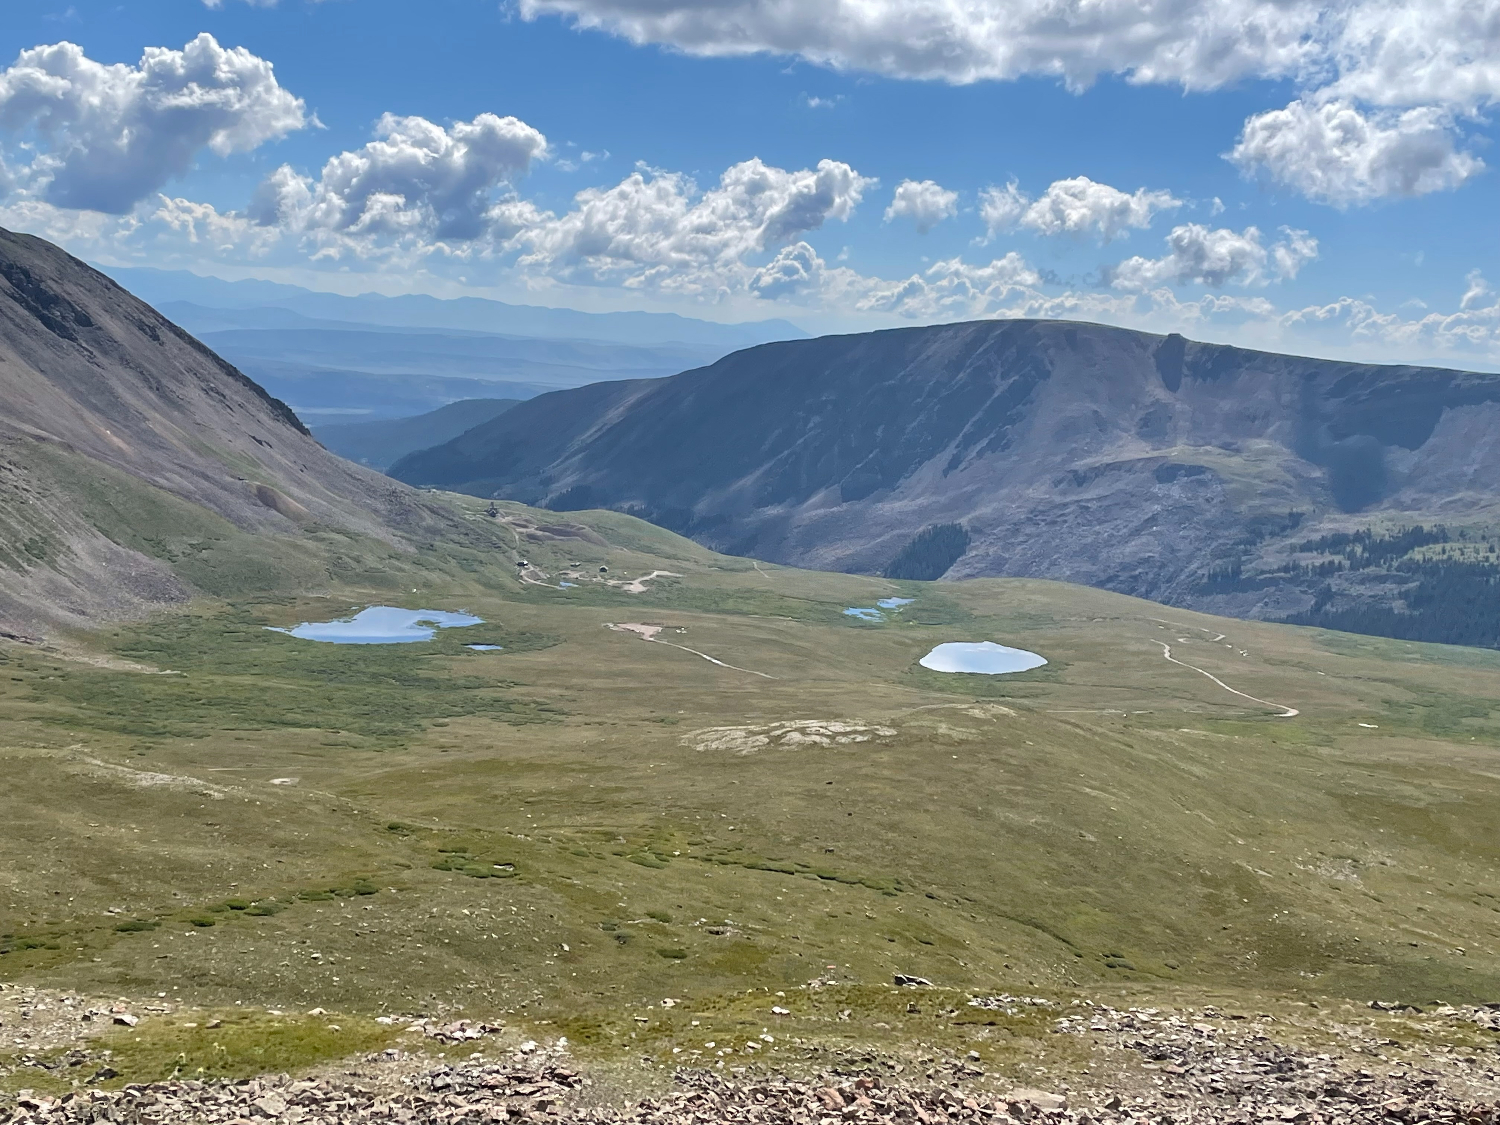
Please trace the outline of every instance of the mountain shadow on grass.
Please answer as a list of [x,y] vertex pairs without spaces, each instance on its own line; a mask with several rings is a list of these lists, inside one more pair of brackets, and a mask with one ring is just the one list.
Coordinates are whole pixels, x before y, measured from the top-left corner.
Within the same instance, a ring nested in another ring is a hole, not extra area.
[[942,577],[966,552],[970,543],[970,535],[961,524],[952,523],[929,526],[912,539],[895,557],[883,572],[885,578],[895,579],[933,581]]

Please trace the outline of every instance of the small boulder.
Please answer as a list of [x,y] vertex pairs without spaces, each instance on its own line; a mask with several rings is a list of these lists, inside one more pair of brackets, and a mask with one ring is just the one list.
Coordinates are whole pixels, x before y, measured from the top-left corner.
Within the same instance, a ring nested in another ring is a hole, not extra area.
[[287,1102],[275,1093],[267,1093],[252,1103],[252,1108],[257,1116],[272,1118],[280,1117],[287,1109]]
[[1016,1088],[1005,1094],[1005,1100],[1014,1103],[1019,1103],[1043,1110],[1063,1110],[1067,1108],[1067,1100],[1064,1095],[1028,1088]]

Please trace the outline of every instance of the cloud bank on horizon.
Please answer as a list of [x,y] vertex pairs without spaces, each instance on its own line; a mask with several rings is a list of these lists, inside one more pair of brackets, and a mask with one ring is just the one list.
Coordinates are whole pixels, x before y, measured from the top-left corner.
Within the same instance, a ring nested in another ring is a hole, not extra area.
[[[496,108],[445,122],[386,109],[364,143],[328,152],[319,168],[286,163],[257,172],[238,205],[215,204],[180,190],[203,163],[256,153],[319,124],[304,99],[280,84],[271,60],[201,33],[179,48],[146,45],[137,63],[100,63],[71,41],[24,47],[0,75],[0,224],[38,232],[99,260],[198,267],[338,269],[389,277],[420,275],[557,293],[620,290],[645,306],[918,321],[981,316],[1063,316],[1223,336],[1271,347],[1294,340],[1397,356],[1500,362],[1500,299],[1485,280],[1482,261],[1452,281],[1452,308],[1384,311],[1364,296],[1331,293],[1313,302],[1277,300],[1324,252],[1316,226],[1230,222],[1219,199],[1201,200],[1169,183],[1110,185],[1079,173],[1032,185],[997,176],[978,190],[958,191],[929,176],[883,183],[834,151],[799,167],[780,167],[752,153],[708,176],[644,165],[550,202],[528,187],[539,168],[588,168],[594,154],[571,160],[535,125]],[[1279,0],[801,0],[518,0],[524,22],[559,17],[574,26],[707,59],[766,54],[896,81],[963,85],[1052,78],[1080,94],[1107,77],[1204,96],[1256,81],[1293,93],[1287,103],[1254,111],[1222,145],[1219,158],[1244,177],[1347,223],[1397,201],[1466,190],[1485,172],[1483,127],[1500,94],[1500,0],[1353,1],[1332,5]],[[818,241],[849,224],[864,205],[880,220],[863,238],[934,238],[964,229],[968,247],[891,273],[857,269]],[[1088,276],[1064,278],[1004,242],[1024,236],[1034,248],[1087,246],[1102,259]]]

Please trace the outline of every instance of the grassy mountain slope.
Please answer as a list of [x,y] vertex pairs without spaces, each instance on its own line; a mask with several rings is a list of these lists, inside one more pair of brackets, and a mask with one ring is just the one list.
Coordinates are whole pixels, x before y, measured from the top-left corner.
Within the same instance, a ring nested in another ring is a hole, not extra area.
[[[1429,625],[1457,613],[1469,590],[1439,576],[1435,599],[1415,587],[1426,574],[1420,559],[1386,556],[1380,566],[1328,570],[1319,540],[1368,530],[1386,540],[1410,526],[1440,524],[1484,555],[1500,538],[1500,375],[1353,364],[1249,351],[1095,325],[1034,321],[991,321],[767,344],[668,379],[589,387],[541,398],[438,449],[416,453],[391,469],[398,479],[559,508],[607,507],[634,512],[718,549],[788,564],[880,573],[927,527],[962,524],[970,543],[947,577],[1038,576],[1080,582],[1204,610],[1260,618],[1329,613],[1373,622],[1366,609],[1427,617]],[[1425,627],[1411,633],[1426,639],[1473,640]]]
[[349,545],[370,540],[392,555],[409,554],[424,537],[465,534],[448,509],[425,502],[418,493],[330,454],[310,436],[291,410],[194,339],[103,276],[40,239],[0,232],[0,487],[0,629],[26,636],[187,600],[195,593],[310,588],[333,580],[347,562]]

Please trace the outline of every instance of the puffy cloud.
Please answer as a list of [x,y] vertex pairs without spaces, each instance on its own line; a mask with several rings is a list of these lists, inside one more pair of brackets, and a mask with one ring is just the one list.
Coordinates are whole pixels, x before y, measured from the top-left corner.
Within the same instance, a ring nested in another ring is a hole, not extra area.
[[1500,297],[1491,290],[1477,270],[1468,274],[1468,287],[1456,312],[1432,312],[1413,319],[1382,312],[1363,299],[1345,297],[1325,304],[1280,313],[1275,325],[1289,338],[1351,348],[1361,354],[1387,363],[1404,356],[1409,362],[1430,362],[1435,354],[1449,357],[1450,362],[1467,358],[1484,358],[1493,363],[1500,362]]
[[48,203],[0,213],[24,213],[23,229],[46,230],[104,260],[138,260],[150,239],[163,261],[195,257],[299,267],[333,261],[372,272],[447,271],[447,262],[470,276],[481,262],[489,275],[507,273],[518,284],[544,287],[559,283],[606,285],[700,298],[814,296],[822,284],[822,263],[802,239],[828,222],[847,220],[873,181],[845,164],[825,159],[816,168],[788,171],[754,159],[734,165],[706,192],[682,174],[640,168],[612,187],[579,191],[571,209],[559,214],[540,208],[507,185],[547,148],[542,135],[516,119],[483,115],[445,129],[419,118],[384,118],[378,141],[330,159],[317,181],[282,166],[265,179],[245,212],[221,212],[209,204],[164,197],[119,220],[108,232],[79,224]]
[[1166,238],[1168,253],[1160,258],[1150,259],[1138,256],[1129,258],[1105,272],[1111,285],[1116,289],[1142,291],[1159,286],[1202,284],[1216,289],[1230,283],[1252,285],[1293,278],[1305,263],[1317,258],[1318,242],[1306,232],[1282,227],[1283,239],[1269,248],[1264,245],[1260,231],[1252,226],[1240,232],[1225,228],[1213,229],[1201,224],[1184,224],[1174,228]]
[[923,273],[895,282],[859,277],[850,271],[834,279],[834,294],[853,297],[852,305],[860,311],[894,313],[908,318],[931,319],[947,316],[982,316],[1003,306],[1008,299],[1031,293],[1042,281],[1042,276],[1015,251],[984,265],[971,265],[956,257],[935,263]]
[[[744,263],[748,256],[784,247],[832,220],[846,220],[875,180],[861,176],[847,164],[825,159],[814,169],[788,171],[752,159],[726,169],[717,186],[700,194],[693,181],[680,174],[639,170],[611,189],[589,189],[575,196],[576,208],[561,217],[547,216],[516,236],[527,252],[519,259],[523,269],[579,281],[618,281],[630,287],[693,293],[733,292],[751,283],[757,273]],[[766,274],[758,284],[783,293],[791,282],[791,275]],[[781,265],[793,272],[797,263],[789,258]]]
[[[1327,171],[1309,170],[1295,159],[1293,135],[1273,171],[1295,187],[1310,183],[1317,197],[1336,202],[1457,187],[1479,167],[1443,130],[1446,120],[1473,116],[1500,99],[1500,0],[1083,0],[677,0],[518,0],[522,17],[563,16],[577,25],[707,56],[773,52],[840,69],[859,69],[899,78],[934,79],[957,83],[1051,75],[1080,90],[1106,74],[1121,74],[1134,83],[1171,83],[1188,90],[1208,90],[1246,79],[1292,80],[1307,89],[1311,103],[1421,111],[1366,119],[1356,130],[1373,133],[1369,140],[1334,144],[1353,147]],[[1251,119],[1249,132],[1299,133],[1311,125],[1306,107],[1299,123],[1268,115]]]
[[832,67],[862,69],[894,77],[944,80],[959,83],[1034,75],[1056,75],[1075,88],[1087,85],[1103,73],[1127,73],[1139,81],[1176,82],[1193,89],[1216,87],[1248,76],[1288,76],[1318,60],[1319,6],[1309,0],[935,0],[665,0],[520,0],[519,11],[530,20],[549,13],[569,17],[580,27],[603,29],[639,43],[663,43],[699,55],[736,55],[760,52],[790,54]]
[[180,50],[148,47],[137,66],[101,64],[87,58],[81,47],[65,42],[23,50],[14,64],[0,74],[0,130],[36,137],[43,151],[22,168],[11,170],[25,190],[56,206],[123,214],[188,168],[204,148],[220,156],[247,151],[306,125],[305,104],[278,84],[270,63],[241,48],[223,49],[212,36],[203,33]]
[[1290,185],[1311,199],[1342,206],[1393,196],[1413,196],[1457,187],[1484,168],[1482,160],[1457,148],[1451,116],[1434,107],[1367,113],[1343,99],[1314,103],[1299,98],[1285,108],[1251,116],[1229,158],[1247,172],[1261,167],[1276,181]]
[[1467,114],[1500,98],[1500,5],[1490,0],[1361,0],[1337,8],[1328,53],[1337,76],[1327,89],[1330,95],[1352,98],[1372,105],[1399,107],[1425,105],[1441,106]]
[[908,179],[899,184],[883,219],[888,223],[897,219],[911,219],[919,233],[926,233],[943,220],[953,217],[957,212],[957,193],[943,188],[933,180],[915,181]]
[[507,225],[507,208],[495,199],[495,191],[525,173],[532,162],[547,155],[547,141],[540,132],[516,118],[485,113],[446,128],[420,117],[383,116],[376,129],[377,139],[354,151],[345,151],[327,161],[317,182],[283,165],[261,184],[247,214],[262,226],[280,226],[301,232],[326,232],[358,240],[412,237],[461,242],[472,241]]
[[785,297],[795,297],[821,289],[827,272],[826,264],[808,243],[800,241],[790,246],[783,247],[769,263],[754,272],[750,282],[750,291],[758,297],[773,300]]
[[1108,185],[1081,176],[1053,182],[1037,200],[1030,200],[1013,181],[1004,188],[989,187],[981,195],[980,212],[991,238],[1001,231],[1024,227],[1044,236],[1095,234],[1109,242],[1133,229],[1145,229],[1159,212],[1180,207],[1183,203],[1166,191],[1148,191],[1143,187],[1130,195]]
[[841,69],[861,69],[893,77],[967,82],[1053,75],[1079,89],[1103,74],[1124,74],[1137,83],[1176,83],[1188,89],[1211,89],[1246,78],[1310,78],[1370,104],[1475,106],[1500,98],[1500,10],[1489,0],[1196,0],[836,0],[519,0],[524,18],[553,14],[642,43],[667,44],[698,55],[787,54]]

